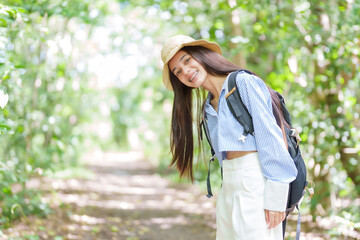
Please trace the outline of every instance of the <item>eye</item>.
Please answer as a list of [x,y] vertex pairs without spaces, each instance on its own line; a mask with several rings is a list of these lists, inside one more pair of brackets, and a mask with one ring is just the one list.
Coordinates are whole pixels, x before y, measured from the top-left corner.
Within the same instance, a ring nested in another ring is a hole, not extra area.
[[181,70],[180,70],[176,72],[176,76],[178,76],[181,72]]
[[188,63],[190,60],[190,58],[187,58],[185,61],[185,63]]

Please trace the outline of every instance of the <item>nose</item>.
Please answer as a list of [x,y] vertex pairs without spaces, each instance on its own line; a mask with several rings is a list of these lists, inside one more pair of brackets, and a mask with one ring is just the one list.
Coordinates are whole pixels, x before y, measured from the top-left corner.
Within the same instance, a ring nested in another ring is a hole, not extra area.
[[187,77],[190,73],[190,68],[188,66],[184,66],[183,69],[183,71]]

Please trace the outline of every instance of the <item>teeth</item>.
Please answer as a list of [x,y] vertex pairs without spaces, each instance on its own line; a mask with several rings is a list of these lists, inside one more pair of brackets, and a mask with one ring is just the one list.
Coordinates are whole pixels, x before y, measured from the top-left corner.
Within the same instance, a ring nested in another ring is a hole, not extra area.
[[197,73],[197,71],[196,71],[193,76],[189,81],[192,82],[195,77],[196,77]]

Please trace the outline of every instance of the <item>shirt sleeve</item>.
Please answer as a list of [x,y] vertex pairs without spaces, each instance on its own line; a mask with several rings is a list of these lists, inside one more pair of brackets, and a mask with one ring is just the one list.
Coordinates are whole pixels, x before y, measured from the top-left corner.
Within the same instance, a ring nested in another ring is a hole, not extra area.
[[276,211],[284,211],[286,208],[289,187],[289,183],[295,179],[297,174],[297,170],[293,161],[286,147],[281,129],[277,124],[272,111],[272,102],[270,93],[267,88],[266,84],[262,80],[256,76],[242,72],[237,75],[237,84],[241,98],[253,119],[256,145],[263,173],[266,178],[264,198],[265,209]]

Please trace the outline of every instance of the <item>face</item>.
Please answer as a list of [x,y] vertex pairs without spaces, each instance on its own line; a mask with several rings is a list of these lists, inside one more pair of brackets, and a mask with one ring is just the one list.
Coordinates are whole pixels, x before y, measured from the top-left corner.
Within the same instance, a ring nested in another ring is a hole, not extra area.
[[172,73],[184,84],[189,87],[196,88],[202,86],[207,76],[207,73],[202,65],[194,59],[191,55],[184,51],[180,49],[169,62],[169,68]]

